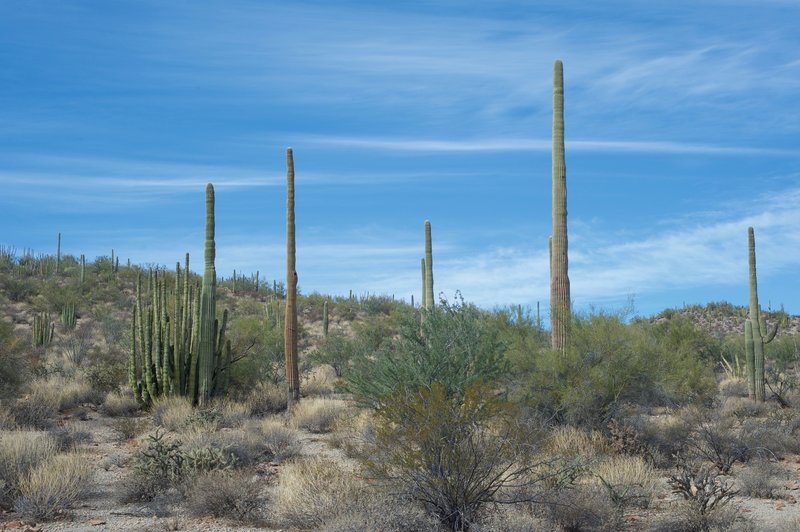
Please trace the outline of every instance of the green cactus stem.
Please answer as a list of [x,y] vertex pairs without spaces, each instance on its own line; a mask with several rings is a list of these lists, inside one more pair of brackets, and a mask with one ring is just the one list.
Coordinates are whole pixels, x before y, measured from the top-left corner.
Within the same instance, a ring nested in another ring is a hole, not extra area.
[[85,282],[85,255],[81,253],[80,262],[80,283],[82,286]]
[[49,345],[53,339],[55,324],[51,322],[51,315],[47,312],[42,312],[34,315],[32,329],[32,343],[33,347],[45,347]]
[[323,335],[326,339],[328,337],[329,327],[329,319],[328,302],[326,299],[323,304],[323,323],[322,321],[323,329]]
[[214,361],[214,341],[216,309],[215,287],[216,283],[215,262],[215,218],[214,214],[215,200],[213,185],[209,183],[206,188],[206,216],[205,239],[205,265],[200,298],[200,320],[198,324],[198,344],[197,348],[198,368],[198,405],[203,406],[209,402],[213,391],[213,382],[215,366]]
[[75,328],[77,321],[75,310],[75,303],[66,303],[62,309],[61,314],[61,324],[65,330],[71,330]]
[[563,63],[557,59],[554,64],[553,97],[552,169],[552,232],[550,286],[551,342],[553,349],[564,351],[568,346],[571,312],[570,285],[568,275],[567,203],[564,134],[564,104]]
[[745,324],[745,335],[746,361],[748,385],[748,394],[751,399],[761,402],[765,401],[764,356],[764,346],[775,338],[778,328],[777,322],[770,332],[764,318],[761,314],[758,300],[756,262],[754,229],[748,226],[748,255],[749,277],[749,314]]
[[61,234],[59,231],[58,235],[57,244],[56,265],[56,274],[60,273],[61,255]]
[[286,216],[287,228],[287,259],[286,288],[286,302],[284,334],[288,406],[290,410],[300,398],[300,391],[297,344],[297,313],[296,302],[298,277],[296,270],[295,214],[295,175],[292,149],[288,148],[286,153],[287,167],[287,212]]
[[433,279],[432,256],[431,225],[430,221],[426,220],[424,225],[425,233],[425,258],[424,260],[425,276],[424,309],[431,310],[435,306],[434,297]]

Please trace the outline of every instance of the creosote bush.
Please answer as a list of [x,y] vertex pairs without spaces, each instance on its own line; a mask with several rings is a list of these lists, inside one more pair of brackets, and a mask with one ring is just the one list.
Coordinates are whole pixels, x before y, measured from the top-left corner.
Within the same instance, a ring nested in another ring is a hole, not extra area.
[[198,517],[211,516],[228,518],[240,523],[252,523],[258,519],[260,510],[264,503],[259,485],[251,476],[245,473],[219,470],[213,470],[197,476],[192,482],[186,494],[185,504],[190,514]]

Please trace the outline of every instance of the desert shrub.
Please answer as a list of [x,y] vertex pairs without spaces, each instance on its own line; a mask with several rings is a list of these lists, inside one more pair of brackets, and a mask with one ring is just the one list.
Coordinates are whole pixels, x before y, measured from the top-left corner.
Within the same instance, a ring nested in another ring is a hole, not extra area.
[[74,449],[79,445],[88,443],[92,441],[92,433],[82,429],[80,424],[74,421],[72,421],[49,429],[48,432],[54,437],[59,451],[70,451]]
[[287,527],[308,528],[318,527],[346,510],[349,504],[356,500],[363,487],[361,483],[342,469],[341,465],[323,457],[312,457],[286,464],[283,469],[279,478],[277,492],[273,501],[273,510],[276,518]]
[[53,457],[59,450],[53,436],[43,431],[0,431],[0,506],[8,508],[17,497],[21,480],[31,469]]
[[655,469],[640,456],[612,456],[591,467],[591,471],[598,483],[606,490],[613,505],[621,510],[629,506],[644,508],[648,507],[655,491],[659,475]]
[[752,452],[750,448],[734,431],[729,420],[699,420],[687,441],[687,449],[690,455],[696,458],[709,461],[715,466],[720,473],[727,474],[735,462],[747,462]]
[[73,453],[55,455],[33,467],[21,479],[19,485],[19,496],[15,502],[14,507],[17,512],[23,516],[38,519],[52,519],[72,507],[84,492],[92,474],[91,466],[84,456]]
[[750,464],[738,471],[736,478],[738,482],[739,491],[742,495],[759,498],[770,499],[778,498],[778,493],[783,487],[781,480],[786,478],[786,472],[777,464],[771,461],[762,459]]
[[229,323],[226,334],[232,345],[232,352],[237,354],[237,359],[231,367],[230,384],[231,388],[241,387],[250,388],[255,386],[259,383],[267,382],[277,385],[283,383],[285,371],[284,343],[282,327],[270,320],[262,312],[257,315],[250,315],[234,316]]
[[56,410],[66,410],[83,403],[100,403],[102,396],[85,380],[81,378],[68,378],[63,376],[55,375],[44,379],[36,379],[31,384],[31,395],[38,400],[55,406]]
[[504,489],[529,483],[529,475],[534,469],[531,438],[526,428],[518,423],[519,417],[512,407],[498,398],[492,389],[479,383],[468,386],[462,397],[447,395],[444,386],[435,383],[429,388],[422,388],[412,394],[401,391],[383,400],[383,406],[376,410],[377,454],[382,458],[369,464],[373,473],[392,482],[412,498],[422,503],[448,527],[454,530],[467,529],[477,520],[483,507],[494,502],[512,502],[505,497],[514,497]]
[[800,440],[797,436],[796,431],[791,425],[786,426],[769,419],[749,419],[744,422],[740,430],[740,437],[742,444],[751,448],[755,454],[764,457],[779,457],[789,453],[800,453]]
[[258,517],[263,501],[258,483],[245,473],[215,470],[197,476],[193,481],[187,492],[185,499],[185,504],[190,514],[199,517],[206,516],[223,517],[246,523],[255,521]]
[[60,403],[60,392],[53,387],[47,385],[35,384],[40,381],[35,381],[31,388],[31,393],[26,397],[18,400],[12,409],[17,424],[21,426],[42,429],[49,428],[53,423],[53,419],[57,413]]
[[308,431],[314,433],[326,433],[330,431],[337,419],[346,414],[347,406],[340,401],[324,398],[315,398],[313,399],[306,399],[298,403],[292,410],[292,417],[291,421],[294,426]]
[[0,400],[12,397],[16,395],[20,386],[27,380],[29,371],[28,365],[24,355],[25,342],[14,334],[13,325],[4,319],[0,319]]
[[251,393],[244,398],[245,404],[253,415],[267,415],[286,411],[288,398],[286,389],[276,384],[262,382],[253,387]]
[[412,392],[435,383],[443,387],[446,396],[462,396],[466,386],[480,381],[488,383],[497,380],[506,368],[497,330],[477,307],[460,302],[452,303],[443,300],[439,305],[425,312],[423,321],[412,314],[404,315],[399,338],[386,349],[372,357],[359,360],[347,380],[346,389],[356,395],[362,402],[371,406],[379,406],[384,398],[392,395],[399,389],[406,389]]
[[26,278],[18,278],[11,275],[5,275],[0,278],[0,282],[2,283],[2,291],[12,302],[21,302],[29,300],[36,292],[36,285],[33,280]]
[[180,441],[169,441],[165,438],[165,434],[157,430],[154,434],[149,435],[144,449],[140,449],[132,461],[132,471],[123,481],[121,496],[122,502],[150,501],[170,488],[179,486],[184,480],[184,458]]
[[198,464],[219,464],[220,467],[208,467],[204,469],[214,469],[244,466],[249,466],[268,453],[264,442],[259,433],[239,429],[216,431],[208,431],[199,426],[184,430],[182,434],[182,450],[188,459],[189,454],[195,454]]
[[394,309],[399,303],[394,301],[390,296],[381,296],[371,295],[361,300],[361,307],[367,316],[385,315],[386,316],[390,315]]
[[96,349],[89,349],[88,354],[89,363],[86,366],[83,371],[89,383],[94,390],[105,393],[117,391],[122,383],[127,382],[127,362],[120,357],[112,353],[101,353]]
[[301,377],[301,391],[304,397],[309,396],[319,396],[332,394],[335,390],[338,378],[334,369],[330,365],[324,364],[312,368]]
[[418,504],[414,501],[404,497],[376,490],[363,492],[360,497],[332,518],[325,521],[321,528],[327,532],[361,532],[369,530],[379,530],[385,532],[429,532],[440,530],[441,526],[437,518],[427,512]]
[[359,339],[349,337],[339,331],[332,331],[321,343],[319,347],[310,353],[310,360],[317,364],[326,364],[332,366],[337,377],[341,377],[347,373],[351,362],[360,356],[366,356],[365,346]]
[[744,379],[733,377],[735,378],[727,378],[721,381],[719,385],[719,392],[723,397],[734,398],[745,398],[748,396],[747,383]]
[[105,414],[111,417],[128,416],[132,415],[139,409],[139,405],[133,395],[126,390],[124,393],[116,392],[108,392],[105,397],[101,409]]
[[182,397],[172,397],[168,396],[157,398],[152,407],[153,419],[154,424],[171,431],[176,431],[185,426],[194,413],[190,402]]
[[569,489],[558,489],[548,494],[544,500],[544,506],[548,520],[558,525],[562,530],[616,531],[622,529],[622,514],[612,503],[607,493],[594,486],[578,485]]
[[262,420],[259,429],[260,434],[264,445],[271,456],[271,460],[278,462],[284,461],[299,455],[301,450],[301,445],[296,431],[283,425],[281,422],[273,419]]
[[722,479],[713,472],[711,468],[699,464],[690,460],[681,460],[677,466],[676,473],[668,477],[668,482],[673,492],[681,496],[685,503],[682,507],[683,512],[679,517],[680,526],[677,530],[710,530],[718,524],[732,524],[735,519],[735,515],[725,512],[725,508],[736,494],[730,481]]
[[733,419],[740,423],[744,422],[747,418],[758,418],[764,416],[770,408],[766,403],[751,400],[744,397],[733,396],[725,398],[718,410],[721,417],[726,418]]
[[548,435],[544,442],[544,451],[552,455],[567,459],[573,459],[578,457],[593,459],[600,455],[607,454],[612,451],[609,443],[600,431],[589,431],[573,426],[556,426]]
[[347,456],[353,458],[366,459],[374,449],[376,441],[376,434],[371,412],[365,410],[355,415],[339,418],[335,425],[334,430],[328,442],[335,447],[343,450]]
[[112,420],[111,427],[118,432],[126,440],[134,438],[145,432],[150,424],[146,420],[134,417],[123,417]]

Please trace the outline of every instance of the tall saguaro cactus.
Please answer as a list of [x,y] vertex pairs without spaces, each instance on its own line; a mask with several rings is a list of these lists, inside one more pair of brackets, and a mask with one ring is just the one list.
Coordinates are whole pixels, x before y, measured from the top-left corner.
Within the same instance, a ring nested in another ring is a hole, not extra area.
[[778,327],[777,322],[771,331],[767,330],[766,322],[760,313],[760,307],[758,301],[754,229],[748,226],[748,253],[749,275],[749,315],[745,323],[746,364],[748,383],[748,394],[751,399],[764,402],[765,398],[764,359],[764,345],[772,341],[775,337]]
[[554,66],[553,96],[552,169],[552,223],[550,273],[551,344],[554,349],[565,350],[568,344],[571,315],[570,285],[568,275],[567,203],[564,133],[564,104],[563,65],[560,60],[556,60]]
[[423,307],[428,310],[432,309],[435,305],[434,300],[433,278],[432,259],[431,221],[426,220],[424,225],[425,231],[425,247],[424,270],[424,284]]
[[205,265],[200,298],[200,320],[198,324],[198,341],[197,352],[198,374],[198,403],[201,407],[209,401],[213,390],[213,383],[215,367],[214,355],[215,345],[216,300],[215,293],[216,283],[215,260],[215,198],[213,185],[209,183],[206,188],[206,210],[205,243],[204,253]]
[[56,274],[60,273],[61,253],[61,234],[59,231],[58,235],[57,244],[56,266]]
[[287,167],[287,259],[286,292],[285,323],[284,336],[288,404],[289,410],[300,398],[297,339],[297,315],[296,300],[298,279],[296,269],[295,214],[295,175],[292,149],[288,148],[286,153]]

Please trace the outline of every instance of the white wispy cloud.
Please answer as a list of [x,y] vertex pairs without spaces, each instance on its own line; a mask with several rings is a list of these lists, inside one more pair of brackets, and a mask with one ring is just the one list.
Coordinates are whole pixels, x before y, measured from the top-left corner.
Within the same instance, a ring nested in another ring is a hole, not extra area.
[[[529,151],[546,152],[552,150],[552,141],[548,139],[523,139],[519,138],[452,140],[420,139],[391,139],[333,136],[301,136],[302,142],[310,144],[393,151],[422,152],[513,152]],[[601,140],[576,139],[565,141],[567,150],[581,152],[601,152],[618,153],[622,152],[666,154],[735,155],[761,155],[794,156],[800,155],[799,151],[795,150],[740,146],[730,146],[660,141]]]

